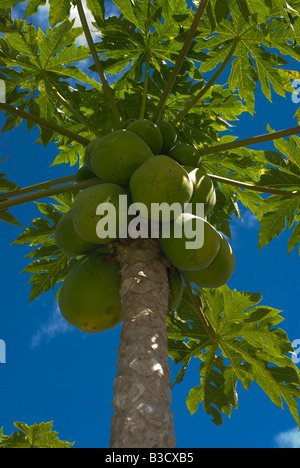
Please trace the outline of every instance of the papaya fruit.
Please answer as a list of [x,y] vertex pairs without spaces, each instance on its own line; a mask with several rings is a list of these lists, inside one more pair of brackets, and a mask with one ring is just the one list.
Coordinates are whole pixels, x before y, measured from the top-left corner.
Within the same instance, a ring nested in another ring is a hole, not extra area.
[[136,134],[123,128],[122,130],[117,130],[103,137],[94,148],[91,154],[90,163],[90,167],[96,174],[99,178],[107,182],[123,185],[128,184],[131,176],[136,169],[148,159],[154,156],[146,142]]
[[183,272],[183,277],[190,282],[199,287],[210,288],[216,288],[220,287],[228,282],[234,272],[235,268],[235,259],[233,251],[228,241],[220,234],[221,238],[220,248],[218,253],[216,257],[212,263],[206,268],[202,270],[198,271],[189,271]]
[[160,153],[163,146],[163,138],[160,130],[157,124],[156,124],[150,120],[144,119],[138,119],[132,122],[127,126],[127,130],[132,132],[136,134],[146,142],[151,149],[151,150],[155,156]]
[[175,128],[171,123],[163,121],[157,123],[158,126],[161,132],[163,139],[163,145],[161,150],[161,154],[164,154],[174,146],[175,146],[177,139],[177,133]]
[[103,137],[101,137],[93,140],[87,145],[85,150],[84,161],[89,169],[92,170],[91,163],[91,159],[93,152],[100,143]]
[[[107,183],[103,183],[88,188],[79,193],[76,198],[73,205],[73,224],[75,232],[84,240],[98,244],[105,244],[117,239],[119,236],[119,196],[123,195],[127,196],[126,191],[119,185]],[[98,224],[104,218],[109,221],[108,228],[115,227],[111,233],[99,237]],[[97,214],[97,210],[98,206],[105,203],[110,204],[112,210],[107,213],[103,214]]]
[[106,261],[104,256],[99,255],[94,255],[85,257],[74,266],[67,275],[60,290],[59,297],[59,308],[62,315],[69,324],[86,333],[98,333],[102,331],[108,330],[118,325],[122,320],[122,311],[119,291],[121,283],[121,277],[119,271],[119,263],[111,261]]
[[193,146],[194,145],[186,144],[181,142],[177,142],[169,151],[168,149],[167,155],[175,160],[182,165],[186,165],[196,167],[200,166],[201,160],[201,155],[198,149]]
[[165,255],[174,266],[180,271],[194,271],[206,268],[211,264],[216,257],[220,247],[220,236],[217,230],[205,220],[189,213],[182,213],[173,223],[170,230],[170,236],[163,235],[160,239],[160,244]]
[[81,238],[76,232],[73,226],[73,217],[72,210],[71,210],[63,215],[58,222],[55,229],[55,242],[58,247],[64,254],[72,256],[76,256],[83,255],[96,249],[98,245],[87,241]]
[[179,272],[176,268],[170,266],[167,270],[169,286],[170,295],[169,299],[169,303],[168,310],[171,311],[177,308],[182,298],[184,289],[183,282],[181,276]]
[[204,217],[211,213],[215,206],[216,202],[216,193],[214,185],[212,179],[201,169],[188,166],[184,166],[193,184],[193,193],[192,197],[190,201],[191,209],[191,213],[196,215],[196,207],[197,203],[204,203]]
[[77,171],[76,176],[76,182],[84,181],[87,180],[92,179],[97,177],[95,173],[88,168],[88,166],[83,166]]
[[[154,211],[154,207],[150,204],[160,204],[164,203],[169,206],[175,203],[179,203],[181,207],[177,216],[184,210],[184,206],[192,197],[193,186],[185,169],[172,159],[164,155],[159,155],[150,158],[134,172],[130,180],[130,190],[133,203],[143,203],[145,207],[145,211],[140,214],[160,222],[162,214]],[[174,219],[175,215],[173,212],[170,212],[170,219]]]

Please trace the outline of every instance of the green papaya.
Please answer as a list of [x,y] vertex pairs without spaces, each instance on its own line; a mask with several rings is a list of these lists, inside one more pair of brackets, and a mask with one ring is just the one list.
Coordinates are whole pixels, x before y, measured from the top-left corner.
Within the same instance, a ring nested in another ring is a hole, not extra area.
[[201,160],[201,155],[199,150],[195,146],[181,142],[177,142],[169,151],[168,149],[167,155],[175,160],[182,165],[186,165],[196,167],[200,166]]
[[191,213],[196,215],[198,213],[196,211],[197,203],[204,203],[204,217],[211,213],[215,206],[216,202],[216,193],[214,185],[212,179],[201,169],[188,166],[184,166],[193,184],[193,193],[192,197],[190,201],[190,205]]
[[163,121],[157,123],[158,126],[161,132],[163,139],[163,145],[161,150],[161,154],[165,154],[176,144],[177,140],[177,133],[175,128],[171,123]]
[[60,290],[59,297],[59,306],[61,314],[69,324],[87,333],[98,333],[115,327],[121,322],[123,318],[119,291],[121,283],[121,276],[119,272],[119,263],[111,261],[106,261],[102,255],[85,256],[80,262],[73,267],[67,275]]
[[58,222],[55,229],[55,240],[58,247],[64,254],[72,256],[76,256],[83,255],[96,249],[98,245],[87,241],[81,238],[76,232],[73,226],[73,213],[71,209],[70,211],[64,214],[63,215]]
[[[97,244],[105,244],[117,239],[119,236],[119,211],[120,195],[127,196],[126,191],[119,185],[107,183],[103,183],[88,188],[79,193],[74,202],[73,209],[73,225],[76,232],[82,239]],[[106,223],[105,220],[107,220],[107,229],[110,231],[99,236],[99,227],[104,228]],[[99,208],[108,203],[110,211],[101,214]]]
[[127,130],[135,133],[147,143],[154,155],[156,155],[160,153],[163,146],[163,138],[160,129],[157,124],[156,124],[150,120],[144,119],[138,119],[128,125]]
[[199,287],[210,288],[217,288],[227,283],[233,274],[235,269],[235,257],[232,249],[228,241],[224,237],[220,235],[221,237],[220,249],[216,257],[212,263],[206,268],[202,270],[198,271],[185,271],[183,274],[184,279],[185,279]]
[[92,171],[91,160],[92,155],[94,151],[100,143],[103,137],[99,137],[99,138],[92,140],[86,147],[85,151],[84,162],[85,162],[87,167]]
[[217,230],[205,220],[189,213],[182,213],[173,223],[170,230],[170,235],[163,235],[160,240],[161,247],[164,253],[171,263],[180,271],[194,271],[206,268],[211,264],[216,257],[220,247],[220,236]]
[[122,130],[117,130],[109,134],[102,138],[92,151],[90,161],[90,167],[96,174],[99,178],[109,183],[113,183],[121,185],[125,185],[129,183],[130,178],[134,171],[149,158],[153,157],[153,153],[145,141],[136,134],[123,128]]
[[87,180],[92,179],[97,177],[95,173],[88,168],[88,166],[83,166],[77,171],[76,176],[76,182],[84,181]]
[[[145,216],[158,221],[162,219],[162,214],[156,212],[154,204],[158,205],[165,204],[167,208],[177,202],[179,210],[177,216],[183,211],[185,203],[188,203],[192,196],[193,186],[185,169],[176,162],[167,156],[163,155],[159,155],[149,159],[134,172],[130,180],[130,190],[133,203],[142,203],[144,207],[144,212],[140,213]],[[174,219],[175,215],[173,212],[170,212],[170,219]]]

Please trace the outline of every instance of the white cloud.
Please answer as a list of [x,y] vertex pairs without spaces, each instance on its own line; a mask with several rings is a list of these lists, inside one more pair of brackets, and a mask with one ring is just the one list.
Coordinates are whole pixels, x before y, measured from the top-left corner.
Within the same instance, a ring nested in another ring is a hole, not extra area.
[[300,432],[298,428],[297,427],[295,428],[290,430],[279,434],[275,437],[276,445],[277,443],[278,448],[300,448]]
[[[96,21],[95,20],[92,14],[89,9],[88,9],[86,4],[86,0],[82,0],[82,3],[86,18],[86,19],[94,41],[97,37],[94,33],[95,27],[91,24]],[[78,12],[77,7],[72,7],[71,11],[70,20],[76,19],[75,20],[74,26],[77,27],[81,27],[81,23]],[[80,45],[87,45],[87,43],[84,33],[83,35],[77,38],[77,43]]]
[[243,220],[243,225],[246,229],[250,229],[256,227],[258,227],[259,223],[258,219],[252,212],[248,211],[246,211],[246,212],[242,214]]
[[31,349],[37,348],[42,342],[47,342],[52,339],[59,335],[70,332],[74,329],[69,326],[65,319],[63,318],[61,314],[57,303],[56,303],[51,315],[46,323],[42,324],[40,328],[36,332],[31,341]]

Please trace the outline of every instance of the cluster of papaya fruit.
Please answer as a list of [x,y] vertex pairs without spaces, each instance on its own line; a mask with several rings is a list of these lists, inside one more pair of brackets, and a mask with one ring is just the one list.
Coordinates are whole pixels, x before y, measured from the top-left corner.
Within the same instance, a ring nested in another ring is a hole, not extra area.
[[[91,141],[86,149],[85,164],[77,173],[77,181],[98,177],[100,182],[79,192],[70,211],[62,216],[56,227],[55,237],[58,248],[67,255],[81,257],[78,262],[67,275],[60,291],[59,302],[61,313],[68,322],[81,330],[91,333],[95,333],[114,327],[122,321],[122,312],[119,292],[121,281],[118,263],[106,255],[108,245],[121,236],[118,217],[119,213],[120,195],[127,197],[130,202],[139,206],[141,215],[162,225],[161,213],[153,210],[153,204],[181,207],[180,213],[169,210],[170,222],[174,227],[180,227],[181,236],[176,235],[176,229],[169,229],[169,235],[160,237],[161,249],[173,267],[168,268],[170,292],[169,308],[173,310],[178,304],[182,296],[184,279],[199,287],[217,288],[228,282],[235,268],[234,254],[228,241],[209,223],[208,218],[216,203],[216,193],[212,179],[201,169],[201,156],[199,150],[193,146],[179,141],[174,126],[166,122],[155,123],[145,119],[133,119],[125,123],[123,128]],[[98,212],[98,205],[111,204],[115,207],[115,231],[103,237],[98,235],[97,225],[104,215]],[[203,239],[195,249],[187,247],[191,238],[184,233],[195,232],[200,221]],[[202,218],[199,217],[198,205],[202,207]]]

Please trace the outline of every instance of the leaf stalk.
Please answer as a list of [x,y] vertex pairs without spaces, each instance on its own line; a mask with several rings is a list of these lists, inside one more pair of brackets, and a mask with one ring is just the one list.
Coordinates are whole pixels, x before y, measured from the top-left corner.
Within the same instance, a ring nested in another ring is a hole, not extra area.
[[103,86],[104,91],[109,102],[118,127],[119,128],[121,127],[122,119],[115,101],[113,94],[106,77],[93,40],[87,21],[81,0],[76,0],[76,4],[81,22],[85,35],[87,41],[98,73]]
[[244,139],[240,139],[235,141],[213,146],[207,148],[203,148],[199,150],[202,156],[207,155],[214,154],[220,152],[244,147],[248,146],[252,146],[257,144],[264,143],[291,136],[296,135],[300,133],[300,126],[296,126],[288,129],[283,130],[261,135],[248,138]]
[[179,56],[174,66],[171,74],[165,88],[157,107],[155,112],[153,116],[153,121],[156,122],[158,121],[164,109],[167,99],[171,92],[174,85],[176,79],[179,73],[195,35],[198,26],[207,4],[209,0],[202,0],[195,15],[192,25],[188,33],[182,48]]
[[54,132],[66,137],[83,145],[87,146],[91,141],[63,127],[57,125],[38,116],[25,111],[24,110],[6,103],[0,103],[0,109],[4,110],[11,115],[15,115],[24,119],[32,122],[40,126],[48,129]]
[[52,187],[42,191],[38,193],[33,193],[21,196],[16,199],[12,200],[4,201],[0,203],[0,210],[6,210],[12,207],[18,206],[26,203],[49,197],[62,193],[76,191],[87,188],[91,186],[98,185],[101,179],[95,178],[87,180],[73,183],[58,187]]

